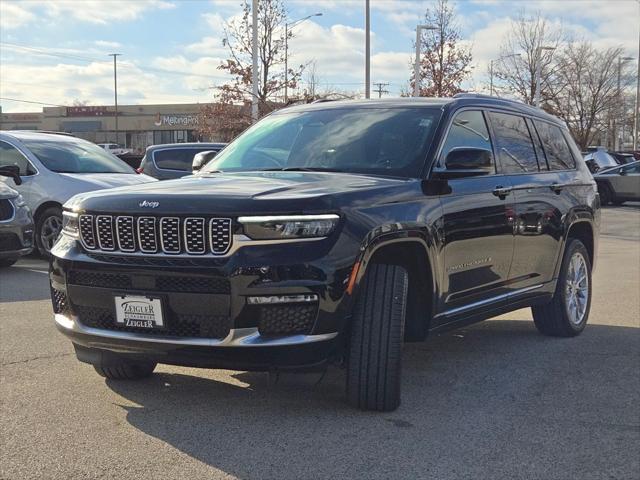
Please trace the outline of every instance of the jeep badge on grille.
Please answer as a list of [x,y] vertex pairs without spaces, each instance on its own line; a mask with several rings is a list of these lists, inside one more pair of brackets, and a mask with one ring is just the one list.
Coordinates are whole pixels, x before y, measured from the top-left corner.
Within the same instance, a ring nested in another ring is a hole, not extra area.
[[151,201],[143,200],[143,201],[139,203],[139,207],[157,208],[159,206],[159,202],[157,201]]

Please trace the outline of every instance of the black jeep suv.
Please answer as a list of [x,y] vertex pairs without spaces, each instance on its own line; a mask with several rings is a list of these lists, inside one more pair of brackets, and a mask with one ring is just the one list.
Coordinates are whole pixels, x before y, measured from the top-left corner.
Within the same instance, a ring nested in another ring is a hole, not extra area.
[[536,327],[545,335],[577,336],[586,326],[591,300],[591,277],[599,231],[599,199],[596,186],[564,124],[540,110],[514,102],[477,95],[461,95],[451,99],[411,99],[320,103],[289,108],[273,113],[243,133],[197,175],[175,180],[77,195],[64,206],[64,232],[53,250],[50,278],[56,327],[73,341],[78,360],[92,364],[100,375],[113,379],[136,379],[150,375],[157,363],[242,370],[314,369],[333,361],[345,361],[347,401],[359,408],[388,411],[399,406],[402,340],[423,340],[428,334],[454,328],[524,307],[531,307]]

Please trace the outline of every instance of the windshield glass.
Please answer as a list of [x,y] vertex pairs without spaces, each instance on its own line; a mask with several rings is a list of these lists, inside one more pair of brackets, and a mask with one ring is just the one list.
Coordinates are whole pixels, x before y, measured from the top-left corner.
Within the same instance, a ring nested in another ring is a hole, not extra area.
[[270,115],[246,131],[219,153],[201,172],[298,169],[303,170],[321,170],[409,177],[419,176],[441,112],[436,108],[338,108],[301,112],[284,112]]
[[60,173],[118,173],[135,174],[134,170],[118,158],[96,145],[87,141],[72,138],[68,140],[24,139],[20,140],[42,163],[49,170]]

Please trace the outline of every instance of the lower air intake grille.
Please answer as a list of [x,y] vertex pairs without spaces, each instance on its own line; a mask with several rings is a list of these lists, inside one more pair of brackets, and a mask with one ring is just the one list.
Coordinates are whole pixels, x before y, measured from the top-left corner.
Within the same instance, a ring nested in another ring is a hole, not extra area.
[[104,308],[81,306],[75,306],[74,310],[78,316],[81,323],[88,327],[106,330],[142,333],[147,335],[158,336],[222,339],[227,336],[230,330],[230,319],[226,316],[184,315],[172,313],[166,321],[167,325],[163,330],[128,327],[116,324],[114,314],[110,309]]
[[51,294],[53,306],[54,313],[59,314],[63,314],[69,312],[69,303],[65,292],[56,289],[52,287],[51,290]]
[[293,305],[273,305],[261,306],[259,317],[260,318],[258,330],[261,335],[281,335],[304,334],[309,333],[315,320],[318,308],[317,304],[295,304]]

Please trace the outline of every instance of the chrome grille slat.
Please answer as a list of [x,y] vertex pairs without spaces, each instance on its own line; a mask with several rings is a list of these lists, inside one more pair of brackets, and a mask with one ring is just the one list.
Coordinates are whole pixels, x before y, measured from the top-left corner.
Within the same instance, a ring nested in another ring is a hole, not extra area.
[[138,238],[140,250],[144,253],[156,253],[158,250],[158,245],[156,231],[156,217],[139,217],[137,222],[138,230]]
[[98,246],[103,250],[112,251],[116,248],[113,229],[113,217],[110,215],[98,215],[96,218],[96,222]]
[[134,230],[134,219],[130,216],[118,216],[116,219],[116,234],[120,250],[126,252],[134,252],[136,249]]
[[172,255],[176,256],[193,255],[207,255],[220,256],[229,252],[233,241],[232,220],[228,218],[182,217],[169,217],[113,215],[105,214],[94,215],[90,214],[81,214],[79,218],[80,241],[86,250],[102,250],[112,252]]
[[82,243],[85,248],[92,250],[96,248],[95,235],[95,231],[93,219],[93,215],[80,215],[79,219],[79,223],[80,237]]
[[164,217],[160,219],[160,239],[163,252],[175,254],[180,253],[181,249],[180,232],[180,219],[177,217]]
[[204,254],[206,250],[205,231],[205,222],[204,218],[194,217],[185,218],[183,226],[185,249],[187,253],[196,254]]

